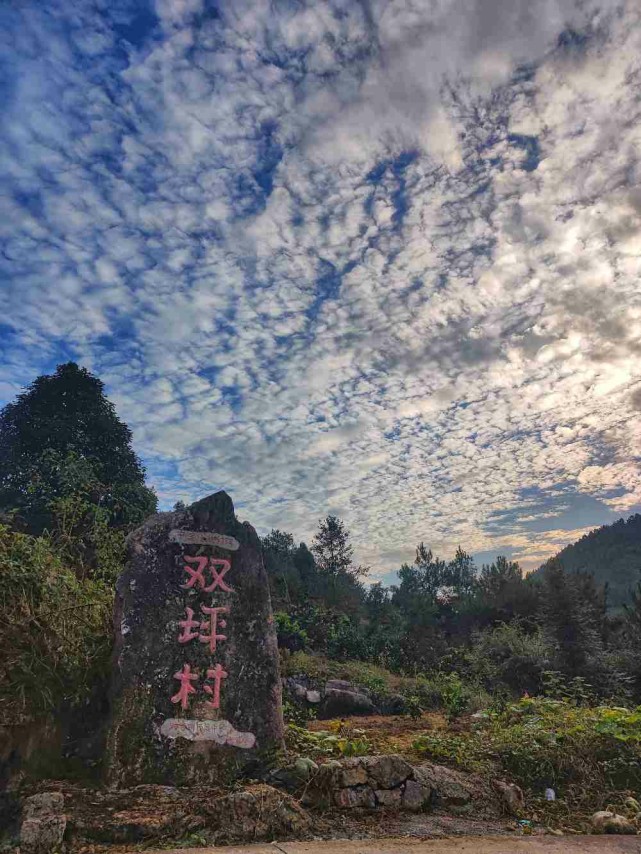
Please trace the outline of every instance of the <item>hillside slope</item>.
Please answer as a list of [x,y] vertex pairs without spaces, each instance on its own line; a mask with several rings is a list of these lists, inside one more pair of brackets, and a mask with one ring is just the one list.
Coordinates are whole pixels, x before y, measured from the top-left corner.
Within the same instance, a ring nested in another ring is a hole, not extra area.
[[[562,550],[556,556],[566,570],[571,572],[584,571],[591,573],[599,584],[609,583],[609,595],[608,599],[610,607],[617,608],[628,601],[630,590],[636,588],[637,583],[641,580],[641,514],[635,514],[626,520],[621,519],[612,524],[596,529]],[[542,572],[545,565],[536,571]]]

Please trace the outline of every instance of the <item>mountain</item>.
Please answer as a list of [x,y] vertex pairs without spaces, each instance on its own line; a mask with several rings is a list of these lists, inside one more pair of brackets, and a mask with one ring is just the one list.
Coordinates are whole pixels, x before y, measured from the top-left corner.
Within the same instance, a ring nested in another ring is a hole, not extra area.
[[[592,531],[558,553],[553,560],[558,559],[567,572],[586,571],[591,573],[599,584],[608,584],[608,601],[611,608],[619,608],[629,600],[630,592],[641,580],[641,514],[635,514],[626,520],[621,519],[610,525],[606,525]],[[541,572],[545,565],[536,571]]]

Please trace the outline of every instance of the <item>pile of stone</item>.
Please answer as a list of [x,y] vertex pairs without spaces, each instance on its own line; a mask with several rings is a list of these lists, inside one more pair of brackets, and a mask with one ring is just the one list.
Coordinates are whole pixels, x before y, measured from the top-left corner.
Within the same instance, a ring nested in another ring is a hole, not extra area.
[[364,808],[387,807],[417,811],[422,809],[428,805],[432,796],[432,788],[428,781],[416,776],[414,768],[399,755],[385,755],[383,756],[357,757],[345,760],[341,763],[330,763],[323,766],[324,772],[320,774],[319,787],[321,792],[330,789],[332,803],[340,808],[366,807]]
[[387,755],[355,757],[319,765],[307,758],[300,758],[294,763],[272,774],[271,783],[287,789],[309,807],[332,807],[347,810],[385,808],[404,811],[420,811],[442,808],[453,814],[519,814],[523,807],[523,794],[519,787],[502,781],[495,781],[491,788],[481,778],[428,762],[412,765],[399,755]]

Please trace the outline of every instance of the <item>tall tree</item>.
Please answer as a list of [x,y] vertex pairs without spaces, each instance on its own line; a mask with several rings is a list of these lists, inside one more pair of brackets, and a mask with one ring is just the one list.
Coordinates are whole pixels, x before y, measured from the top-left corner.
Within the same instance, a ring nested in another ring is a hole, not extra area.
[[83,498],[108,514],[110,527],[126,527],[137,524],[156,509],[156,495],[144,483],[144,469],[131,446],[132,432],[117,416],[113,405],[105,396],[103,383],[85,369],[71,362],[58,366],[54,374],[39,376],[20,397],[0,411],[0,511],[16,514],[30,532],[37,533],[56,524],[56,516],[69,514],[69,508],[59,503],[73,495],[82,494]]
[[353,549],[349,542],[349,532],[342,520],[335,516],[329,514],[324,520],[320,520],[318,532],[314,538],[311,550],[315,557],[319,569],[331,576],[337,576],[341,574],[349,574],[352,569]]

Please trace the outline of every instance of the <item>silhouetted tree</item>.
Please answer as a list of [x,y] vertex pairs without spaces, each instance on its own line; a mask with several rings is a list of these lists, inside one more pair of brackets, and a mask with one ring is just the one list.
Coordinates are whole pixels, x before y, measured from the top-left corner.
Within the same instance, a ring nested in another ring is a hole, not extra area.
[[139,524],[156,509],[156,495],[145,484],[145,471],[131,446],[132,432],[117,416],[113,405],[105,396],[103,383],[85,369],[71,362],[58,366],[54,374],[40,376],[19,397],[0,412],[0,511],[19,516],[27,530],[35,534],[56,524],[56,501],[81,494],[84,500],[107,512],[110,526],[119,527]]

